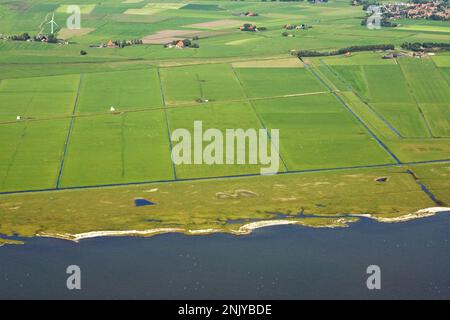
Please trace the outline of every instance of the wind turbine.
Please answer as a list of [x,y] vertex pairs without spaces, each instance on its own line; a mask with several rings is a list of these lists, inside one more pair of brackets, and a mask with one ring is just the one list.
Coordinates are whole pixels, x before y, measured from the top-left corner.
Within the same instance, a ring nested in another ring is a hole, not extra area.
[[58,27],[59,29],[59,25],[55,22],[54,18],[54,14],[53,12],[52,19],[48,22],[46,23],[51,25],[51,34],[54,34],[54,26]]

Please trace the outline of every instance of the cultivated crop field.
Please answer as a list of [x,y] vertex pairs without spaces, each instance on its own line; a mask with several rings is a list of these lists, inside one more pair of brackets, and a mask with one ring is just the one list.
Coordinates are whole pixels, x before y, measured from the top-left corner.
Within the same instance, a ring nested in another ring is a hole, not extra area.
[[[400,216],[428,207],[449,205],[450,182],[450,55],[444,51],[416,56],[400,46],[405,42],[450,42],[448,22],[415,21],[398,28],[371,30],[360,24],[362,6],[352,6],[345,0],[334,0],[316,4],[305,1],[160,1],[109,0],[99,1],[80,0],[82,30],[65,29],[69,1],[24,0],[20,1],[0,1],[0,199],[0,234],[11,235],[17,233],[32,236],[39,232],[70,234],[100,230],[131,230],[165,228],[230,230],[226,219],[273,219],[272,213],[295,214],[306,208],[311,213],[331,218],[338,213],[365,213],[386,217]],[[279,130],[279,175],[260,177],[261,164],[176,164],[171,156],[176,141],[170,136],[178,129],[184,129],[194,136],[194,121],[202,121],[203,130],[216,129],[224,135],[227,129],[260,130],[271,139],[271,130]],[[403,56],[382,59],[386,52],[370,50],[348,54],[305,57],[295,55],[298,50],[332,51],[345,47],[392,43]],[[9,36],[27,33],[32,36],[50,32],[48,21],[53,13],[60,27],[55,34],[65,40],[54,44],[41,41],[13,41]],[[155,201],[155,206],[140,208],[134,207],[134,200],[141,197]],[[255,24],[261,31],[250,32],[238,30],[244,23]],[[198,46],[178,48],[174,44],[187,38]],[[286,30],[282,26],[305,24],[311,28]],[[424,192],[419,180],[437,196],[432,199]],[[44,218],[38,228],[32,212],[38,212]],[[82,223],[70,223],[71,213]],[[325,224],[311,218],[306,224]],[[123,48],[113,42],[131,42]]]

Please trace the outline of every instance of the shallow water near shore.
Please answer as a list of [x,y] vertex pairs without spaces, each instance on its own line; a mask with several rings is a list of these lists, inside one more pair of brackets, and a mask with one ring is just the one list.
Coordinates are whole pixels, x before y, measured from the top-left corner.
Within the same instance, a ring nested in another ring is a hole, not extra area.
[[[450,213],[443,213],[435,216],[401,223],[381,223],[368,219],[353,223],[348,228],[320,229],[289,225],[271,227],[255,230],[251,235],[239,236],[224,234],[214,234],[201,236],[190,236],[179,234],[164,234],[148,238],[132,237],[111,237],[87,239],[79,243],[51,238],[38,238],[26,239],[26,245],[8,245],[0,248],[0,299],[29,298],[51,298],[74,299],[86,298],[153,299],[293,299],[330,298],[398,299],[403,298],[450,299]],[[82,290],[70,292],[66,287],[66,268],[70,265],[79,265],[82,273]],[[381,290],[368,290],[366,286],[366,268],[370,265],[378,265],[381,269]]]

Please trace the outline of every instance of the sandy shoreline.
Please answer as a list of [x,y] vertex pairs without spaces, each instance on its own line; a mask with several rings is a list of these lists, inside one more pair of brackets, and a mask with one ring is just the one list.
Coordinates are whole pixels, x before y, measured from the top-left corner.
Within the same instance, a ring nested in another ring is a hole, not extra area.
[[364,217],[369,218],[375,220],[379,222],[387,223],[404,222],[416,219],[424,218],[429,217],[442,212],[450,212],[450,208],[446,207],[429,207],[431,208],[426,208],[418,210],[414,213],[403,215],[402,216],[389,218],[390,217],[380,217],[368,214],[353,215],[351,216],[358,217]]
[[[221,232],[236,235],[246,235],[251,234],[255,229],[281,225],[292,225],[296,224],[309,227],[322,228],[326,228],[345,227],[352,222],[351,218],[369,218],[384,223],[388,223],[405,222],[411,220],[422,218],[429,217],[442,212],[450,212],[450,208],[446,207],[432,207],[419,210],[413,213],[391,218],[387,217],[380,217],[369,214],[356,214],[348,215],[348,219],[342,217],[334,219],[332,223],[321,225],[308,225],[307,221],[303,220],[266,220],[253,222],[240,226],[238,230],[210,229],[188,230],[180,228],[158,228],[142,230],[94,231],[76,234],[54,233],[42,233],[35,235],[39,237],[46,237],[62,239],[77,242],[84,239],[114,236],[151,236],[159,234],[176,232],[191,235],[204,235]],[[319,216],[316,218],[334,218],[331,216]]]
[[83,233],[75,234],[61,234],[41,233],[36,235],[39,237],[50,237],[63,239],[70,240],[77,242],[80,240],[91,238],[113,236],[148,236],[165,233],[176,232],[181,232],[185,229],[175,228],[154,228],[156,229],[140,230],[134,230],[112,231],[95,231]]

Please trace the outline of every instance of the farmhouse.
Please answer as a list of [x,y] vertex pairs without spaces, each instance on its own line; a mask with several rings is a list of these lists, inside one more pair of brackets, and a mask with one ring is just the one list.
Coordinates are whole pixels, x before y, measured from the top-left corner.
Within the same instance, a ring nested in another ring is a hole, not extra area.
[[386,54],[381,58],[384,59],[390,59],[397,58],[406,57],[409,55],[399,52],[393,52],[391,53]]
[[111,41],[113,40],[109,40],[106,46],[108,47],[106,48],[117,48],[117,45],[116,44]]
[[[48,37],[45,35],[40,34],[35,37],[35,41],[48,42]],[[29,38],[27,41],[30,40]]]
[[258,13],[252,11],[248,11],[246,12],[242,12],[232,13],[233,16],[250,17],[255,17],[259,15]]
[[287,24],[283,26],[284,29],[289,30],[294,30],[292,29],[301,30],[305,30],[311,28],[313,28],[312,27],[305,24],[296,25],[294,24]]
[[256,25],[250,24],[245,23],[247,24],[243,24],[245,25],[239,27],[239,30],[242,31],[247,31],[254,32],[259,30],[257,28]]
[[[190,39],[185,39],[183,40],[174,40],[171,42],[164,45],[165,48],[175,48],[179,49],[192,48],[199,48],[199,46],[197,43],[193,43]],[[195,38],[194,36],[193,40]]]
[[181,40],[180,40],[176,43],[175,47],[181,49],[185,47],[185,45],[183,41]]

